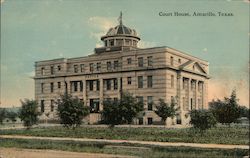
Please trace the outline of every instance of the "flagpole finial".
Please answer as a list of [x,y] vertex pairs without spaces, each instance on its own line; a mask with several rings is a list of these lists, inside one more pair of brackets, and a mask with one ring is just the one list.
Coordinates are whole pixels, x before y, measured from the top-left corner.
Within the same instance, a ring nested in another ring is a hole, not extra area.
[[120,13],[119,19],[118,19],[121,26],[122,24],[122,10]]

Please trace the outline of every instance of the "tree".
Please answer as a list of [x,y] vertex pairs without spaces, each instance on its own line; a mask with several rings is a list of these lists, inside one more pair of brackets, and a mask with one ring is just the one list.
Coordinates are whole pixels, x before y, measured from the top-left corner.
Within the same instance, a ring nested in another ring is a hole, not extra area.
[[6,110],[4,108],[0,108],[0,124],[2,124],[4,119],[6,118]]
[[105,124],[109,124],[110,127],[114,127],[116,125],[121,124],[123,119],[121,118],[123,117],[121,113],[121,108],[120,110],[119,102],[117,101],[107,100],[103,102],[103,111],[101,112],[102,116],[102,119]]
[[225,98],[224,101],[222,101],[218,99],[217,101],[213,100],[213,101],[209,103],[210,109],[216,118],[217,121],[223,124],[228,124],[230,127],[230,124],[237,121],[237,120],[240,116],[240,108],[238,103],[238,100],[236,96],[236,92],[237,91],[233,90],[231,95],[230,98]]
[[215,126],[216,124],[216,120],[214,116],[211,111],[203,109],[201,110],[192,110],[190,113],[191,120],[190,122],[193,126],[194,128],[199,130],[203,135],[204,131]]
[[139,101],[129,93],[125,92],[127,93],[123,93],[120,100],[114,101],[108,100],[103,103],[104,107],[102,113],[102,118],[104,123],[110,125],[110,127],[114,127],[116,125],[124,123],[131,124],[134,118],[137,117],[140,112],[143,111],[143,103]]
[[132,123],[133,119],[139,115],[139,113],[143,111],[144,109],[143,105],[143,101],[139,100],[138,100],[129,93],[128,92],[124,92],[126,93],[123,93],[120,101],[119,102],[119,106],[121,110],[121,113],[125,122],[125,123],[130,124]]
[[25,99],[24,101],[21,101],[22,106],[20,110],[19,115],[20,119],[23,121],[23,125],[29,129],[35,124],[38,122],[38,116],[39,114],[38,109],[38,105],[36,101],[34,100]]
[[166,125],[166,121],[168,117],[171,117],[172,118],[177,114],[178,108],[175,108],[176,104],[174,100],[172,100],[170,106],[168,103],[164,103],[166,102],[162,99],[159,99],[159,103],[160,104],[156,105],[156,109],[155,113],[160,117],[161,117],[163,123]]
[[65,94],[63,95],[62,95],[60,100],[61,101],[57,102],[58,108],[58,115],[60,119],[60,123],[63,124],[64,127],[69,128],[75,129],[77,127],[82,123],[82,119],[89,114],[89,108],[85,106],[84,106],[83,102],[78,99],[77,97],[75,98],[74,99],[71,95]]

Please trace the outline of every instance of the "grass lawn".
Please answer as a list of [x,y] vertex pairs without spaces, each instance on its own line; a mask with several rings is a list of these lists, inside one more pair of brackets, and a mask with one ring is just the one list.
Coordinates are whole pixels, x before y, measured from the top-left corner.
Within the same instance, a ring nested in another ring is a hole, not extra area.
[[187,128],[183,129],[156,128],[134,128],[122,127],[111,129],[103,127],[82,127],[75,129],[77,130],[72,130],[66,129],[62,127],[47,127],[45,128],[35,128],[28,130],[23,129],[15,130],[12,129],[8,130],[0,130],[0,135],[17,135],[36,136],[59,137],[70,137],[83,138],[106,139],[112,139],[135,140],[153,141],[168,142],[176,142],[199,143],[204,143],[227,144],[240,144],[245,145],[249,144],[249,131],[248,127],[219,127],[208,130],[201,136],[201,133],[196,133],[191,129]]
[[31,149],[51,149],[55,150],[74,151],[79,152],[102,153],[111,154],[128,155],[133,156],[148,157],[152,158],[157,157],[170,157],[201,158],[201,157],[208,158],[221,157],[219,158],[227,157],[225,158],[232,157],[234,158],[237,157],[243,158],[241,157],[248,155],[248,150],[236,149],[205,149],[201,148],[181,147],[161,147],[149,145],[137,145],[125,143],[117,144],[97,142],[91,143],[93,142],[88,142],[66,141],[59,141],[37,140],[13,139],[0,139],[0,147],[11,147]]

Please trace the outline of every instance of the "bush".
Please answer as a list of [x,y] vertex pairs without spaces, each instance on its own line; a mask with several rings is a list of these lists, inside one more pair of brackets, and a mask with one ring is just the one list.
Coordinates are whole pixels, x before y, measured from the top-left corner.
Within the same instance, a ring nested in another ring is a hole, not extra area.
[[240,117],[247,117],[249,121],[250,109],[244,106],[240,106],[239,108],[240,110]]
[[191,120],[190,122],[196,130],[197,128],[201,133],[201,134],[206,130],[210,128],[215,126],[216,124],[216,120],[212,113],[212,112],[202,109],[204,110],[192,110],[190,113]]
[[58,115],[60,119],[60,123],[63,124],[64,127],[75,129],[77,127],[82,123],[82,119],[89,114],[89,108],[85,106],[84,105],[77,97],[75,98],[74,99],[71,95],[65,94],[66,95],[62,95],[60,100],[61,101],[57,102],[58,106]]
[[6,113],[6,117],[10,119],[12,122],[16,122],[16,118],[18,115],[19,114],[13,111],[9,111]]

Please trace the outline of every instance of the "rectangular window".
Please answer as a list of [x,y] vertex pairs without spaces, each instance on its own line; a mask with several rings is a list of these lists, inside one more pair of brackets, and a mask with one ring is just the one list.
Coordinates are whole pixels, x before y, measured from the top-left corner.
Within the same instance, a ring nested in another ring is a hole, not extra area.
[[133,40],[133,46],[137,47],[135,46],[137,46],[137,41]]
[[132,78],[131,77],[127,77],[127,84],[130,85],[132,84]]
[[41,93],[44,93],[44,83],[41,83]]
[[138,88],[143,88],[143,76],[138,76]]
[[114,86],[114,90],[117,90],[118,88],[118,81],[119,80],[115,79],[113,81]]
[[99,99],[90,99],[90,111],[91,113],[95,113],[99,112],[99,106],[100,102]]
[[44,104],[44,100],[41,100],[41,112],[43,113],[45,108]]
[[74,86],[74,91],[77,92],[78,90],[78,86],[77,82],[73,82]]
[[181,115],[179,114],[177,114],[176,118],[176,122],[177,124],[181,124]]
[[138,118],[139,120],[139,125],[143,125],[143,117]]
[[138,65],[139,67],[143,67],[143,57],[139,57],[138,60]]
[[106,80],[106,84],[107,90],[111,90],[111,80]]
[[174,75],[171,75],[171,88],[174,88]]
[[54,66],[52,66],[50,67],[51,75],[55,74],[54,73]]
[[80,64],[81,73],[82,72],[84,72],[84,64]]
[[101,62],[98,62],[97,65],[97,71],[100,71],[101,69]]
[[50,83],[50,92],[53,93],[54,89],[54,84],[52,83]]
[[89,81],[89,90],[92,91],[93,91],[93,86],[94,88],[93,83],[93,81],[91,81],[93,80]]
[[44,75],[45,73],[44,74],[45,70],[43,66],[41,69],[41,75]]
[[107,62],[107,70],[111,70],[112,66],[111,67],[111,62]]
[[114,46],[114,40],[110,40],[110,46]]
[[193,110],[193,98],[190,98],[190,110]]
[[89,64],[90,70],[90,72],[93,72],[94,70],[94,64],[92,63]]
[[78,71],[78,65],[74,65],[74,73],[77,73]]
[[61,87],[61,82],[57,82],[58,86],[58,89],[62,88]]
[[131,58],[127,58],[127,64],[131,64],[132,63],[132,59]]
[[183,90],[184,89],[186,88],[186,81],[183,77],[183,83],[182,81],[183,86]]
[[129,46],[131,41],[129,40],[125,40],[125,45],[128,46]]
[[118,61],[114,61],[114,69],[117,69],[118,67]]
[[57,104],[59,107],[60,103],[60,99],[57,99],[56,105]]
[[153,123],[153,118],[152,117],[148,117],[148,125],[152,125]]
[[175,103],[175,99],[172,95],[171,97],[171,103],[170,101],[171,105],[173,103]]
[[147,76],[147,86],[148,88],[152,88],[153,84],[152,76]]
[[122,46],[123,44],[123,40],[121,39],[117,39],[116,42],[117,47],[118,46]]
[[152,96],[148,96],[147,98],[148,110],[151,111],[153,110],[153,97]]
[[100,89],[100,81],[98,80],[96,80],[96,90],[99,91]]
[[51,108],[51,112],[55,111],[54,110],[54,100],[51,100],[51,106],[50,104]]
[[138,102],[144,103],[143,102],[143,96],[137,96],[136,98]]
[[147,56],[148,66],[152,66],[153,65],[153,61],[152,58],[153,60],[152,56],[149,56],[148,58]]
[[57,67],[58,71],[61,71],[61,66],[59,64]]
[[80,81],[80,90],[82,93],[83,89],[83,83],[84,82]]

